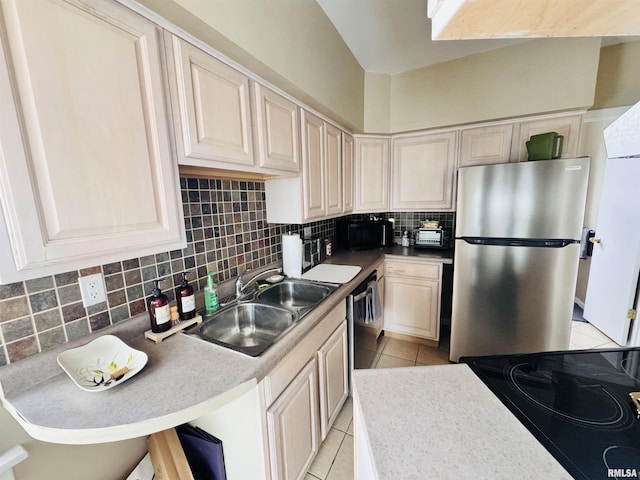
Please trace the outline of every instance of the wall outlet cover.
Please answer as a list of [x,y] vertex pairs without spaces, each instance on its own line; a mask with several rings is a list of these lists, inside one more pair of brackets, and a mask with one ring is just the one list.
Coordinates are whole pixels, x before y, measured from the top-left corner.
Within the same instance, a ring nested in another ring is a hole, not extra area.
[[85,308],[106,301],[106,295],[103,277],[101,273],[100,273],[79,277],[79,283],[83,304]]

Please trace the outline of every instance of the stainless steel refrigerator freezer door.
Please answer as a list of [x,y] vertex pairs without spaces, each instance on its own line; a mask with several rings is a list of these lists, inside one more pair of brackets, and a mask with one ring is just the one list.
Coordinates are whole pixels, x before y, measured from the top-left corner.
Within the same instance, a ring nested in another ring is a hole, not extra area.
[[579,239],[582,231],[590,160],[586,158],[564,159],[461,168],[459,172],[456,229],[456,237],[545,238],[558,238]]
[[519,353],[568,349],[579,256],[579,244],[573,244],[560,248],[550,248],[471,245],[457,239],[455,249],[450,355],[450,359],[457,362],[461,356]]

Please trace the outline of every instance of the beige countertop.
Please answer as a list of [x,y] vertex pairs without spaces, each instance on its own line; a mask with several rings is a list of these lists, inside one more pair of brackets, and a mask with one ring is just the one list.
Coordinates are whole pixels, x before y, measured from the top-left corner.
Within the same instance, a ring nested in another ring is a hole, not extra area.
[[[357,265],[363,268],[355,278],[337,289],[260,357],[254,358],[182,333],[175,334],[159,344],[146,340],[142,333],[149,328],[147,313],[104,329],[82,339],[64,344],[10,365],[0,368],[0,395],[3,405],[31,436],[44,441],[73,444],[103,443],[142,436],[193,420],[236,398],[258,384],[315,325],[321,319],[365,279],[386,254],[407,256],[412,249],[394,248],[355,252],[337,251],[326,263]],[[57,364],[58,353],[82,345],[104,334],[115,334],[131,347],[144,351],[150,359],[142,371],[120,386],[100,392],[89,392],[79,389]],[[448,263],[452,257],[438,251],[419,251],[417,257]],[[430,255],[421,252],[439,252]]]
[[487,480],[510,479],[572,479],[569,474],[465,364],[452,365],[364,370],[354,371],[355,436],[357,457],[363,452],[357,449],[364,445],[378,480],[462,479]]

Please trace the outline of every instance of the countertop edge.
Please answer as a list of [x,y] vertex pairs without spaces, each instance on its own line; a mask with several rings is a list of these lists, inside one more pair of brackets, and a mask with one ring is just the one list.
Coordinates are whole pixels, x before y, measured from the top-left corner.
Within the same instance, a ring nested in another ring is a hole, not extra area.
[[151,418],[134,424],[126,424],[108,427],[84,429],[65,429],[42,427],[31,423],[25,420],[9,401],[3,398],[2,405],[9,413],[25,430],[33,438],[46,442],[60,444],[81,445],[121,441],[144,436],[186,423],[206,414],[238,398],[252,389],[257,383],[256,379],[251,379],[213,398],[187,408],[164,416]]

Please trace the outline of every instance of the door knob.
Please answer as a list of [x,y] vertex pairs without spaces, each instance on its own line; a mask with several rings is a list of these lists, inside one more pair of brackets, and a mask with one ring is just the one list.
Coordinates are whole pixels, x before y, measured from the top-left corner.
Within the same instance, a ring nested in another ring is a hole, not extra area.
[[591,242],[593,244],[600,244],[601,242],[601,238],[597,237],[591,237],[590,239],[589,237],[589,242]]

